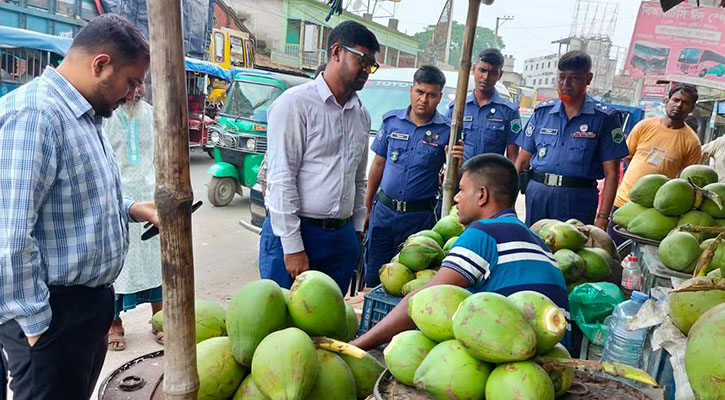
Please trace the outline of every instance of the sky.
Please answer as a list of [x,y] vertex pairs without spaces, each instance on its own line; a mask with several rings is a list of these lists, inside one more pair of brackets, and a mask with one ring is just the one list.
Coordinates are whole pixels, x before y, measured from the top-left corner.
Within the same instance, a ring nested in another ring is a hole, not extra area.
[[[497,16],[514,16],[513,20],[504,22],[499,28],[499,33],[506,46],[502,51],[506,54],[514,55],[516,59],[515,71],[522,72],[524,59],[550,54],[558,51],[558,46],[550,42],[569,36],[576,0],[496,0],[492,6],[481,5],[479,14],[478,25],[494,29]],[[400,20],[399,30],[411,35],[422,30],[428,25],[436,24],[446,0],[403,0],[396,5],[395,15]],[[637,14],[641,0],[604,0],[599,3],[619,3],[618,16],[613,41],[616,46],[628,47],[632,34]],[[461,23],[465,22],[468,4],[468,0],[454,0],[453,19]],[[391,2],[385,2],[384,9],[393,10]],[[376,21],[386,24],[386,19]]]

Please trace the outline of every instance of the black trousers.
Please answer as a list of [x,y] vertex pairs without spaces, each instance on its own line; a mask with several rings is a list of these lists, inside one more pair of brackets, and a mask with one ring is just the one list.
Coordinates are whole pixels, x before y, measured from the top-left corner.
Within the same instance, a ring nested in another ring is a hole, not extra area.
[[30,348],[25,335],[16,321],[12,320],[0,326],[0,341],[8,356],[8,368],[11,377],[10,386],[14,400],[66,399],[71,400],[89,399],[97,381],[107,352],[107,334],[113,319],[114,303],[114,296],[112,288],[108,287],[93,288],[82,286],[58,287],[50,286],[50,305],[52,312],[52,319],[49,329],[42,334],[34,346]]

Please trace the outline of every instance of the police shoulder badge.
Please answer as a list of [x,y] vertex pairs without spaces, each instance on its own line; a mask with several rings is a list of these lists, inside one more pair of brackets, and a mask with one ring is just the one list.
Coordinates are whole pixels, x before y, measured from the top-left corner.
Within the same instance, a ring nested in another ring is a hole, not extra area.
[[518,134],[521,130],[521,120],[519,119],[515,119],[511,121],[510,125],[510,129],[514,134]]
[[527,137],[531,137],[535,129],[534,125],[529,123],[527,126],[525,133],[525,134]]
[[612,139],[614,143],[619,144],[624,140],[624,136],[621,128],[616,128],[611,132],[612,134]]

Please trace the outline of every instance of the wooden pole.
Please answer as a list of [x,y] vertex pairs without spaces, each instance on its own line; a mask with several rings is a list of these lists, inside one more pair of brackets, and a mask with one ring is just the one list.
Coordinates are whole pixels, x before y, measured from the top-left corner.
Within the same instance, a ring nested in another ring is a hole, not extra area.
[[184,56],[181,22],[181,0],[155,0],[147,2],[151,53],[151,71],[154,102],[156,186],[155,199],[162,228],[160,232],[162,256],[164,326],[165,339],[163,388],[166,399],[195,399],[199,385],[196,367],[196,348],[194,302],[194,275],[191,233],[191,206],[193,199],[189,168],[188,126]]
[[[474,41],[481,0],[469,0],[459,71],[454,108],[451,124],[451,131],[449,141],[449,149],[458,143],[462,127],[468,83],[472,65],[471,61]],[[453,159],[450,152],[447,155],[447,165],[443,185],[442,216],[447,216],[453,204],[453,200],[458,181],[458,161]]]

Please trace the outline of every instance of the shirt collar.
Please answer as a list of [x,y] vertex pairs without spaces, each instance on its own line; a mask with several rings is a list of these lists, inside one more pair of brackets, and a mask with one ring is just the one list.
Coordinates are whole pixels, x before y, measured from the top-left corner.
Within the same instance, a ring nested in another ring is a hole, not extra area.
[[[317,89],[317,91],[323,103],[327,102],[331,98],[337,104],[337,99],[335,98],[323,76],[324,72],[322,72],[315,78],[314,83]],[[355,91],[350,98],[344,106],[341,107],[344,109],[350,109],[356,106],[362,106],[361,101]]]
[[[484,106],[490,104],[494,103],[499,104],[503,104],[503,100],[501,96],[499,95],[497,91],[494,91],[494,94]],[[466,96],[466,103],[470,103],[474,104],[478,106],[479,105],[478,101],[475,97],[474,92],[472,92]]]
[[515,209],[511,208],[507,208],[500,211],[490,218],[491,219],[513,216],[511,217],[517,217]]
[[[584,102],[580,110],[576,115],[585,114],[595,114],[594,105],[594,99],[587,93]],[[552,114],[559,113],[563,111],[562,100],[556,99],[553,107],[550,112]]]
[[76,118],[79,118],[85,114],[89,114],[91,117],[95,117],[95,111],[92,106],[80,92],[64,77],[52,67],[47,67],[43,73],[42,78],[48,81],[50,85],[60,92],[61,97],[70,108]]

